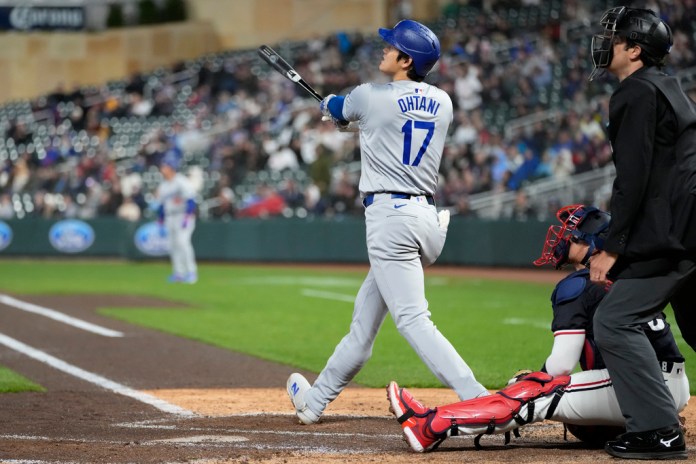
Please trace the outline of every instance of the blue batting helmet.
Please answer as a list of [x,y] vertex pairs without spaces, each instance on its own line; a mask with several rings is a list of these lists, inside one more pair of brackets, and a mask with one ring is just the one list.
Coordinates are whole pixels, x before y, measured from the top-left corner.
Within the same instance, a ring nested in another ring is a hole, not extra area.
[[416,74],[422,77],[426,76],[434,66],[440,57],[440,43],[438,38],[429,28],[418,22],[411,20],[402,20],[395,25],[393,29],[379,28],[379,35],[388,43],[400,51],[407,54],[412,58]]
[[178,170],[180,165],[180,161],[179,157],[175,151],[171,150],[166,152],[161,161],[161,165],[165,165],[168,166],[174,170]]

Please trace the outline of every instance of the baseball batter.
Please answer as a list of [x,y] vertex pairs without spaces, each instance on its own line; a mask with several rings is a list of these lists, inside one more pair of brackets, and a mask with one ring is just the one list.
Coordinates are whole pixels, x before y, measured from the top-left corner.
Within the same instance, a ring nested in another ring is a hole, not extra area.
[[191,183],[186,176],[177,172],[179,161],[175,153],[169,152],[164,157],[160,165],[160,171],[163,177],[163,182],[159,185],[156,196],[160,204],[158,211],[158,221],[163,232],[165,232],[169,240],[169,250],[173,271],[169,278],[170,282],[196,283],[198,278],[194,249],[191,242],[193,232],[195,228],[195,212],[196,208],[195,193]]
[[379,33],[386,42],[379,70],[392,78],[392,82],[384,85],[364,84],[357,87],[344,98],[330,95],[321,104],[322,112],[340,128],[350,124],[359,128],[362,170],[359,187],[366,213],[366,233],[370,270],[357,295],[350,330],[338,345],[312,387],[301,374],[292,374],[287,383],[287,390],[299,420],[307,425],[318,421],[329,402],[333,401],[370,358],[375,338],[387,314],[391,315],[399,331],[440,381],[454,389],[462,400],[488,394],[450,343],[432,323],[425,296],[423,267],[436,261],[444,245],[449,216],[436,210],[433,198],[437,185],[439,166],[447,132],[453,117],[451,100],[445,92],[422,81],[439,59],[440,49],[438,38],[426,27],[415,21],[403,20],[392,29],[380,29]]
[[[554,344],[542,371],[511,379],[510,386],[502,390],[502,394],[430,409],[417,402],[408,392],[392,381],[388,389],[388,397],[402,425],[406,439],[414,450],[421,452],[433,447],[452,434],[504,433],[525,424],[549,419],[571,424],[570,430],[581,434],[580,438],[601,444],[620,433],[625,424],[611,379],[594,342],[592,322],[595,311],[608,291],[605,287],[591,283],[586,262],[602,249],[610,221],[609,213],[579,204],[561,208],[557,215],[563,226],[550,226],[542,254],[535,265],[552,264],[559,269],[569,262],[577,269],[558,283],[552,295]],[[678,348],[664,314],[660,313],[655,319],[640,326],[648,337],[660,363],[664,380],[679,411],[684,409],[689,399],[689,385],[684,366],[684,359]],[[579,426],[614,426],[609,428],[595,427],[583,431]],[[568,376],[579,363],[583,371]],[[416,420],[406,421],[402,417],[412,415]],[[488,428],[492,420],[496,427]]]

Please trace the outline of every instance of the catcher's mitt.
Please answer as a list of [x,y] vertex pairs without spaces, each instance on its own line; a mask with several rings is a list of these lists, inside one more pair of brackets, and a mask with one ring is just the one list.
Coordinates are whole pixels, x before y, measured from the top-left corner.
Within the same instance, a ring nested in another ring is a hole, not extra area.
[[593,447],[602,448],[604,447],[607,441],[614,440],[619,435],[626,432],[625,427],[616,426],[588,425],[564,424],[565,428],[574,436],[583,442]]
[[507,384],[509,386],[515,383],[520,380],[525,376],[534,372],[534,371],[527,369],[521,369],[516,372],[513,375],[508,381]]

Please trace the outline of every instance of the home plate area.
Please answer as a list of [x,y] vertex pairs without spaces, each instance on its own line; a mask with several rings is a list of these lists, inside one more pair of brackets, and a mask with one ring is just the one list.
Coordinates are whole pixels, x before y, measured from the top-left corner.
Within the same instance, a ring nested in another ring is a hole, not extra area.
[[[385,388],[368,389],[352,384],[328,407],[320,423],[310,426],[299,425],[284,387],[293,368],[95,315],[95,307],[157,307],[158,302],[132,296],[125,304],[122,296],[25,296],[27,304],[38,305],[123,333],[122,337],[104,336],[31,312],[9,309],[0,312],[0,325],[4,334],[0,344],[0,363],[43,386],[47,391],[0,394],[0,463],[190,463],[207,464],[249,462],[278,463],[459,463],[463,462],[540,463],[616,463],[602,449],[590,449],[569,434],[566,440],[562,424],[547,422],[522,427],[520,436],[506,445],[502,434],[481,438],[482,450],[476,450],[472,435],[447,439],[434,453],[414,454],[402,438],[401,427],[389,412]],[[415,397],[430,407],[456,402],[456,395],[448,389],[410,389]],[[693,457],[696,440],[692,431],[687,431],[687,444]],[[694,406],[685,410],[687,430],[694,421]],[[312,382],[317,374],[301,371]]]
[[[388,463],[419,462],[513,462],[517,463],[578,462],[615,462],[601,450],[589,449],[569,435],[566,441],[562,425],[548,422],[523,427],[520,438],[515,438],[506,446],[502,435],[485,436],[481,441],[482,450],[476,451],[472,436],[454,437],[447,440],[433,453],[414,454],[402,439],[400,426],[389,413],[384,389],[349,388],[329,408],[321,422],[312,426],[299,425],[283,388],[239,389],[183,389],[145,391],[195,414],[190,416],[163,413],[129,399],[104,392],[88,392],[55,394],[57,402],[50,406],[42,404],[48,395],[24,394],[27,405],[0,409],[4,413],[16,414],[14,426],[0,425],[0,461],[11,463],[91,463],[95,462],[132,463],[192,462],[197,463],[258,462],[279,463],[324,462],[384,462]],[[447,389],[413,389],[414,394],[428,404],[444,404],[457,400]],[[689,436],[689,446],[693,449],[693,436]],[[37,408],[43,409],[44,414],[37,414]],[[23,408],[29,415],[20,415]]]

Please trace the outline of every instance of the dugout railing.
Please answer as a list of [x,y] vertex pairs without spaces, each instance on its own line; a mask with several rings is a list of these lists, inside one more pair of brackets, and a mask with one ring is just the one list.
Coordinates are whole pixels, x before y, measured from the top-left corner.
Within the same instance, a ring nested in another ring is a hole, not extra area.
[[[548,218],[555,208],[568,204],[579,203],[587,203],[595,205],[603,205],[611,194],[611,186],[616,171],[612,164],[604,167],[581,174],[560,178],[553,178],[543,179],[527,185],[523,187],[530,209],[534,211],[533,215],[536,219],[543,220]],[[513,216],[515,207],[519,192],[514,190],[500,193],[484,193],[471,196],[469,200],[470,209],[476,217],[486,219],[499,219]]]

